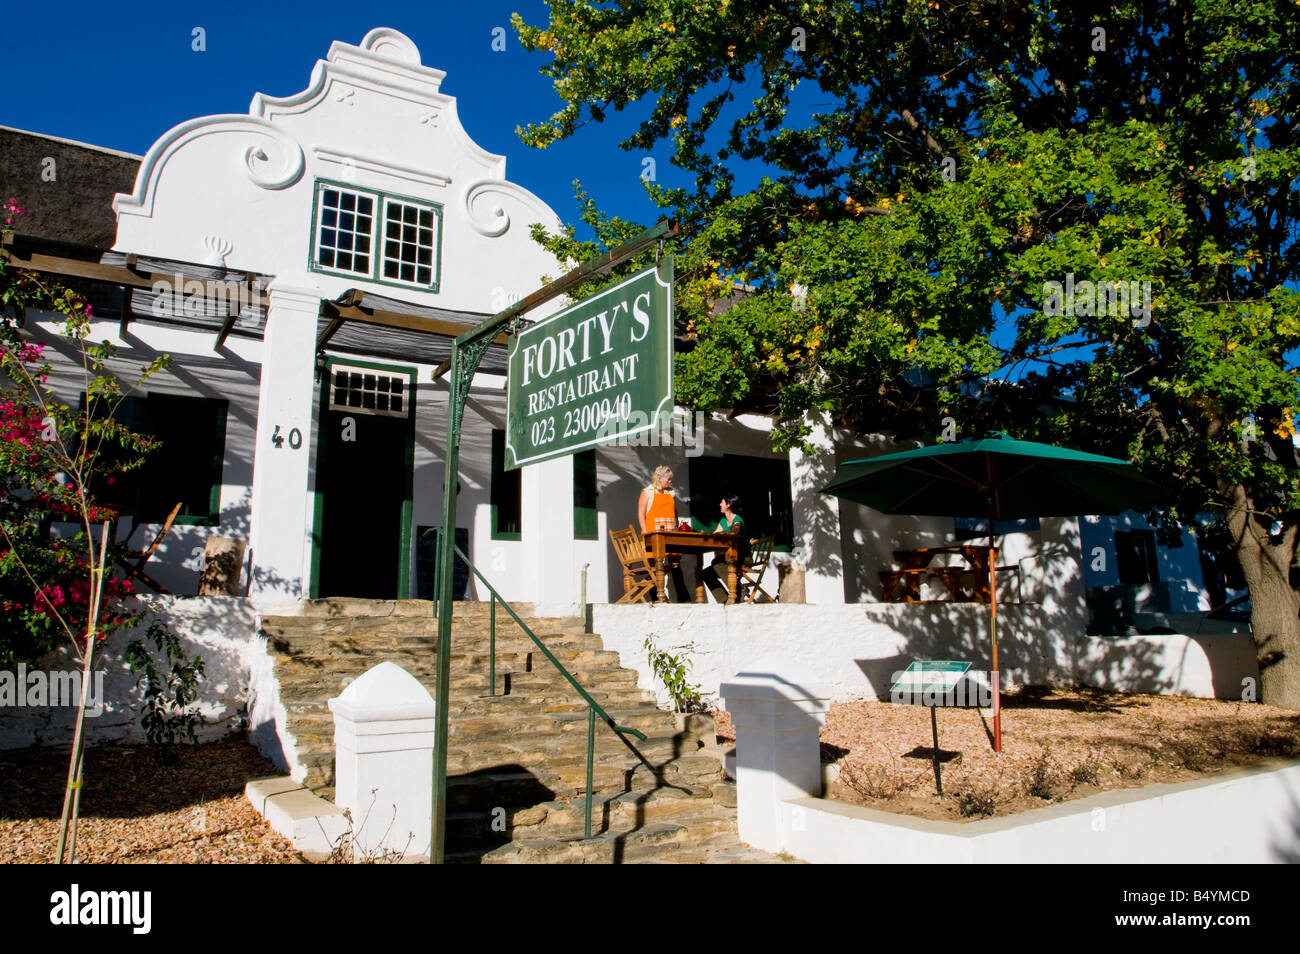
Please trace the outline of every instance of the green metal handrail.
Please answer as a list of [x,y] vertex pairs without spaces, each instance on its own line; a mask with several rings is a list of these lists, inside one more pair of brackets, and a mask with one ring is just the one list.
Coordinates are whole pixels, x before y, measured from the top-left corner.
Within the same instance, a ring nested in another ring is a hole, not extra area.
[[[620,725],[598,704],[514,610],[512,606],[501,596],[461,549],[453,542],[454,551],[491,594],[489,625],[489,693],[495,697],[496,677],[495,650],[495,634],[496,602],[500,602],[516,623],[588,705],[588,727],[584,837],[590,839],[593,786],[595,720],[598,712],[602,721],[620,738],[630,735],[644,742],[646,735],[637,729]],[[435,588],[436,594],[442,591]]]

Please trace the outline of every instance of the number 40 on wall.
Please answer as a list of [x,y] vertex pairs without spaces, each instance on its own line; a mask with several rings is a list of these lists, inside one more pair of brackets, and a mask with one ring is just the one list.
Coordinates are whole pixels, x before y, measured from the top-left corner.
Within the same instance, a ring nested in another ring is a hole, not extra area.
[[[296,450],[301,448],[303,441],[302,434],[299,428],[294,427],[290,430],[287,438],[289,448]],[[283,447],[286,441],[285,437],[281,435],[281,425],[276,424],[271,439],[273,446],[278,449]]]

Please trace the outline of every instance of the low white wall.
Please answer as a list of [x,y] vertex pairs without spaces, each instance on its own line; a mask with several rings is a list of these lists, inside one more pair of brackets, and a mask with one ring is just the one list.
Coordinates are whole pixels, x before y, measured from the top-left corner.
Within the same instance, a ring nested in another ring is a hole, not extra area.
[[796,798],[779,804],[784,851],[813,863],[924,862],[934,864],[1002,863],[1300,863],[1300,765],[1233,773],[1225,778],[1106,793],[1013,816],[966,823],[928,821],[815,798]]
[[[596,604],[591,607],[591,631],[602,636],[606,648],[620,652],[623,664],[640,672],[639,687],[656,692],[661,703],[669,702],[665,688],[653,677],[642,642],[652,633],[659,648],[686,657],[692,664],[688,679],[714,699],[721,683],[764,656],[789,661],[789,668],[808,671],[830,688],[832,700],[887,696],[892,675],[916,659],[969,659],[974,669],[990,669],[989,609],[986,605],[939,603],[865,603],[841,605]],[[1161,692],[1205,697],[1242,698],[1243,679],[1259,677],[1250,635],[1153,635],[1126,637],[1087,637],[1080,617],[1039,604],[1022,603],[999,606],[999,660],[1003,685],[1080,683],[1126,691]]]
[[[248,653],[255,629],[253,612],[248,600],[226,597],[155,597],[148,599],[154,617],[169,625],[180,637],[187,656],[201,655],[206,673],[200,680],[199,710],[207,722],[197,733],[204,742],[244,729],[248,688]],[[87,719],[88,744],[112,740],[146,742],[140,719],[141,692],[138,673],[131,673],[121,656],[128,642],[139,637],[153,650],[153,645],[145,636],[148,620],[141,628],[114,634],[99,669],[103,672],[103,711],[99,716]],[[0,706],[0,749],[22,748],[33,745],[71,745],[76,706]],[[70,649],[50,655],[38,668],[44,672],[80,669]],[[159,661],[162,674],[166,675],[165,663]]]
[[273,659],[269,651],[266,638],[258,630],[250,639],[247,656],[248,674],[248,741],[279,769],[300,782],[305,777],[307,769],[297,758],[292,736],[289,731],[287,710],[281,699]]

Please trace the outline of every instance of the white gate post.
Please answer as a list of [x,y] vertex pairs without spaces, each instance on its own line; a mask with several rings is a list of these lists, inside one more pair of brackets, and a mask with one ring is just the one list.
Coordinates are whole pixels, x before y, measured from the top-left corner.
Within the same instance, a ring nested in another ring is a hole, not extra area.
[[432,765],[435,731],[435,701],[428,692],[409,672],[391,662],[383,662],[367,671],[327,704],[334,714],[336,758],[335,777],[335,803],[350,812],[352,818],[354,859],[389,852],[400,852],[404,861],[429,858],[431,851]]
[[741,840],[756,848],[776,852],[788,847],[781,820],[781,803],[787,799],[822,795],[819,730],[824,722],[830,692],[784,660],[767,655],[722,684],[719,690],[736,730],[736,770],[738,827]]

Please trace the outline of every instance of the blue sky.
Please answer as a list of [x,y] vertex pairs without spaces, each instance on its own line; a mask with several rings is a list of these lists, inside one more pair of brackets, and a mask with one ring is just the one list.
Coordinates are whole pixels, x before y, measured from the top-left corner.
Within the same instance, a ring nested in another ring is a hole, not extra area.
[[[626,153],[616,146],[634,127],[632,116],[616,114],[604,123],[583,129],[574,139],[537,151],[521,144],[515,126],[547,118],[561,103],[539,71],[550,56],[523,51],[509,22],[513,11],[534,25],[545,22],[547,5],[536,1],[460,3],[304,3],[294,2],[178,4],[139,2],[126,5],[73,2],[9,4],[5,12],[6,92],[0,110],[0,124],[141,154],[171,126],[200,115],[246,112],[255,92],[284,96],[306,88],[312,68],[336,39],[355,44],[373,27],[388,26],[405,32],[419,46],[424,64],[446,71],[442,91],[457,98],[461,122],[481,147],[507,156],[507,177],[540,195],[566,223],[577,221],[571,182],[579,178],[604,210],[648,225],[659,216],[640,184],[643,158],[655,157],[658,182],[672,186],[686,184],[685,175],[669,166],[669,147],[661,146],[653,153]],[[506,51],[492,51],[493,28],[506,28]],[[192,51],[192,28],[206,30],[206,51]]]

